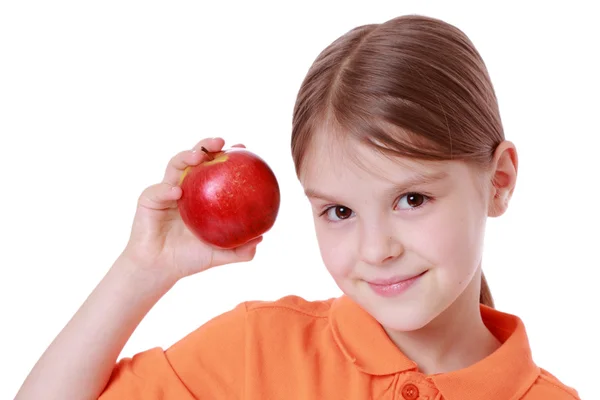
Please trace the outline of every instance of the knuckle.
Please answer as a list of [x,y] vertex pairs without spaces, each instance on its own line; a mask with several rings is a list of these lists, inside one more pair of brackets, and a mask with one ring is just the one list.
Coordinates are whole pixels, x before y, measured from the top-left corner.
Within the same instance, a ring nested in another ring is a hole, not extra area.
[[151,186],[150,186],[143,190],[138,199],[138,202],[144,202],[153,201],[156,196],[156,192],[158,187],[160,184],[156,184]]
[[172,166],[177,163],[178,159],[180,158],[180,154],[177,154],[170,158],[168,165],[171,166]]
[[179,153],[173,157],[172,158],[169,163],[169,167],[173,167],[177,169],[179,169],[183,168],[187,164],[185,160],[188,155],[191,154],[191,150],[187,150]]
[[143,192],[138,198],[138,205],[146,205],[148,201],[148,196],[146,192]]

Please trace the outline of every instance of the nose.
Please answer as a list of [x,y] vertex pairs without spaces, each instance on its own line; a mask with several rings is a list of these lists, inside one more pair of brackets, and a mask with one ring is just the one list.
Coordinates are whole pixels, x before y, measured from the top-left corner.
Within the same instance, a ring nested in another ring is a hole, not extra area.
[[396,230],[388,218],[380,218],[382,219],[374,223],[367,224],[363,224],[361,228],[361,238],[359,248],[360,254],[362,261],[370,265],[382,265],[399,257],[404,252],[404,248]]

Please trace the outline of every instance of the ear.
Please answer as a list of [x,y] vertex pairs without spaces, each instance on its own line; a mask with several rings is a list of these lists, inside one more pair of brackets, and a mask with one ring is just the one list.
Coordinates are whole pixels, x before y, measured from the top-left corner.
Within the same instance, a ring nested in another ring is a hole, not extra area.
[[490,178],[491,180],[490,195],[488,213],[489,217],[497,217],[502,215],[507,210],[509,202],[515,189],[518,169],[518,158],[515,145],[509,141],[503,141],[497,148],[494,153]]

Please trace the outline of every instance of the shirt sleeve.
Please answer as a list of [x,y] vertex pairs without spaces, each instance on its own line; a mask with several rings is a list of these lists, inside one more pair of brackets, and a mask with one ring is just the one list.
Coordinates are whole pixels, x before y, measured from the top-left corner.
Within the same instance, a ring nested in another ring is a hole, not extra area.
[[238,399],[243,397],[243,390],[245,357],[246,305],[242,303],[233,309],[212,319],[176,343],[165,351],[160,348],[154,348],[121,360],[116,365],[104,391],[98,400],[141,400],[176,399],[180,400],[227,399]]

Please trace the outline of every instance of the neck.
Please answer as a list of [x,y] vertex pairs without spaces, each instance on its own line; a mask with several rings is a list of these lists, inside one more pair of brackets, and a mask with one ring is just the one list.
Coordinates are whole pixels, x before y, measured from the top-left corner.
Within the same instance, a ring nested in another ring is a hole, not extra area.
[[421,372],[430,375],[449,372],[465,368],[479,361],[494,352],[500,345],[499,341],[491,334],[483,322],[479,307],[479,296],[481,277],[480,271],[474,277],[470,284],[455,302],[427,325],[419,330],[408,332],[389,331],[388,335],[408,358],[417,363]]

